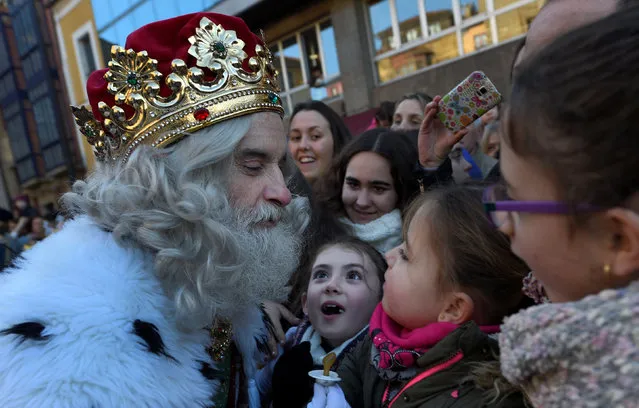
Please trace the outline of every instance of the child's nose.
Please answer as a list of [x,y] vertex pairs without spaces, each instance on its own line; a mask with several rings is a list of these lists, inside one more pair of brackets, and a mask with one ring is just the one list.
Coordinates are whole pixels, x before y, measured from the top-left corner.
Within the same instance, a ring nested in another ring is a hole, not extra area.
[[340,291],[340,285],[338,279],[334,278],[327,283],[325,290],[328,293],[339,293]]

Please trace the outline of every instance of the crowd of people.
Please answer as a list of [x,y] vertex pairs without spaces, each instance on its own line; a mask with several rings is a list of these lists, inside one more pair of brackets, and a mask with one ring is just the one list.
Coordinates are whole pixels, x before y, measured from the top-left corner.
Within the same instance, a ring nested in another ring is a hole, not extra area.
[[29,195],[22,195],[15,198],[12,210],[0,209],[0,271],[12,263],[13,260],[23,251],[30,248],[38,242],[42,240],[61,227],[64,221],[63,217],[55,210],[55,205],[51,203],[46,204],[41,211],[31,207]]
[[[92,111],[75,109],[76,119],[101,160],[97,170],[62,197],[66,225],[46,239],[62,220],[54,212],[43,218],[21,197],[5,229],[4,246],[17,255],[0,279],[0,404],[7,407],[39,406],[351,408],[420,407],[639,407],[639,181],[634,152],[639,146],[638,104],[639,80],[639,2],[635,0],[548,0],[513,56],[512,89],[503,102],[457,133],[450,130],[437,118],[442,96],[417,93],[382,103],[370,129],[353,136],[339,115],[319,100],[301,103],[293,108],[286,129],[274,71],[262,41],[238,18],[203,12],[153,23],[129,35],[125,50],[114,48],[112,59],[138,58],[158,69],[141,87],[117,81],[111,67],[92,74],[87,85]],[[315,379],[308,373],[325,369],[331,371]],[[166,87],[152,81],[167,76]]]

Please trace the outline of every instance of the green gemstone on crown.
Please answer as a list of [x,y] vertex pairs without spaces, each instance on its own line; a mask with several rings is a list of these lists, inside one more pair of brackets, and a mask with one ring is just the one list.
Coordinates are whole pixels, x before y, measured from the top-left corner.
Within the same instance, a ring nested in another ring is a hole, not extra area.
[[276,94],[271,92],[271,93],[268,94],[269,101],[274,104],[279,104],[280,102],[280,97]]
[[211,49],[214,54],[217,58],[225,58],[226,56],[226,47],[223,42],[217,41],[211,45]]
[[89,137],[93,137],[97,134],[96,133],[93,128],[89,126],[85,126],[84,128],[85,134]]
[[136,74],[134,73],[129,73],[126,80],[127,83],[132,86],[137,86],[138,84],[138,79]]

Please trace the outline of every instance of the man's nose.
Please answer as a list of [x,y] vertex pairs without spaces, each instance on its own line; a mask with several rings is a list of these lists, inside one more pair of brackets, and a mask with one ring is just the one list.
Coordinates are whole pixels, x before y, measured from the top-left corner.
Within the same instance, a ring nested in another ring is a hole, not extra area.
[[283,175],[280,169],[277,170],[277,175],[274,179],[269,181],[269,184],[265,187],[264,192],[264,199],[269,202],[280,207],[284,207],[288,205],[291,201],[292,197],[291,193],[285,184]]

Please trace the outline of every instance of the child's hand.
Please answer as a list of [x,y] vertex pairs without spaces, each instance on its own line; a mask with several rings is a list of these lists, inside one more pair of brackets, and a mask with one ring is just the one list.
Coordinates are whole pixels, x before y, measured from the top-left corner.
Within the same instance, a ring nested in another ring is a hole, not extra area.
[[273,408],[298,407],[302,407],[310,401],[313,396],[313,379],[307,374],[313,370],[313,359],[310,352],[310,342],[304,342],[283,353],[275,365],[273,370],[272,385],[272,396]]
[[442,96],[436,96],[433,100],[426,105],[423,121],[419,131],[418,140],[418,147],[419,159],[421,166],[428,168],[435,168],[440,166],[448,156],[454,145],[460,141],[468,132],[468,128],[463,129],[454,134],[448,129],[444,125],[437,116],[439,108],[439,103]]
[[314,386],[314,395],[312,401],[307,406],[307,408],[350,408],[350,406],[347,402],[344,394],[341,388],[337,385],[326,387],[316,383]]

